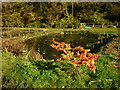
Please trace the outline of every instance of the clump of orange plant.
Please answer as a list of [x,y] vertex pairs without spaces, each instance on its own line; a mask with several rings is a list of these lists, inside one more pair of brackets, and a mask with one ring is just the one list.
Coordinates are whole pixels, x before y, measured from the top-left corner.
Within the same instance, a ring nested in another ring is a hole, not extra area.
[[74,67],[80,67],[81,64],[83,64],[90,68],[91,71],[95,73],[96,67],[94,64],[95,62],[96,59],[97,61],[98,55],[94,55],[91,53],[89,53],[90,49],[84,49],[84,48],[80,46],[74,47],[76,48],[71,48],[71,45],[68,43],[62,42],[58,42],[53,40],[53,42],[54,44],[49,45],[57,51],[63,51],[63,54],[61,54],[61,58],[56,61],[67,60],[69,60],[72,65],[74,65]]

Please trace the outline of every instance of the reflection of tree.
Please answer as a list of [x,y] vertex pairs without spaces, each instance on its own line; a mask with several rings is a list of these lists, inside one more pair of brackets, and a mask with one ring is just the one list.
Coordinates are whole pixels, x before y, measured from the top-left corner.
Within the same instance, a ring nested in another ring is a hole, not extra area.
[[[70,43],[71,45],[71,47],[81,46],[87,48],[91,49],[92,52],[96,52],[100,51],[102,46],[106,45],[112,38],[112,36],[106,37],[108,36],[95,34],[88,32],[84,32],[80,31],[82,32],[63,32],[66,34],[54,34],[54,35],[52,34],[48,36],[45,36],[34,39],[27,41],[27,43],[29,47],[30,48],[34,47],[36,51],[38,51],[42,56],[43,54],[44,59],[58,59],[60,57],[60,53],[61,53],[63,52],[58,53],[60,52],[55,52],[53,48],[50,47],[50,44],[52,44],[52,41],[53,39],[59,42],[63,42]],[[100,41],[102,40],[103,42]],[[94,44],[94,48],[93,46]]]
[[47,38],[49,37],[47,36],[42,37],[38,38],[36,42],[34,43],[36,43],[35,46],[36,50],[42,55],[44,59],[49,59],[47,60],[51,59],[55,59],[58,58],[59,54],[58,56],[58,53],[55,52],[50,46],[50,45],[52,42],[52,37]]

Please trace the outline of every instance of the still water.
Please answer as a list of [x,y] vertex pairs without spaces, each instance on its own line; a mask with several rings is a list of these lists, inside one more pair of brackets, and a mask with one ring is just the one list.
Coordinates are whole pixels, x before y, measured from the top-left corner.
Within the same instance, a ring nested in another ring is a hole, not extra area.
[[29,51],[32,47],[33,48],[42,55],[44,59],[50,60],[55,59],[55,60],[59,58],[60,58],[60,53],[63,53],[61,52],[57,52],[52,48],[51,48],[50,44],[52,44],[52,40],[59,41],[57,42],[62,42],[71,43],[71,47],[82,46],[86,49],[91,49],[92,54],[93,53],[96,53],[100,51],[102,47],[106,45],[107,43],[111,41],[113,37],[116,37],[113,35],[102,34],[104,35],[96,34],[94,34],[88,31],[65,31],[61,33],[57,33],[57,34],[55,33],[44,36],[39,37],[31,39],[26,40],[25,42],[28,46]]

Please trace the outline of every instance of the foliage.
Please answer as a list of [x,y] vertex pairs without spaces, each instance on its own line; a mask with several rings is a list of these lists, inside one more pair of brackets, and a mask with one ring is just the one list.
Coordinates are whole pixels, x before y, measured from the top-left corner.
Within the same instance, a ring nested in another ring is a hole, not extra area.
[[50,45],[52,46],[50,47],[55,48],[56,51],[63,51],[64,54],[61,54],[62,57],[59,59],[57,60],[59,61],[63,60],[67,60],[67,58],[70,62],[72,64],[76,67],[80,67],[81,64],[85,64],[86,66],[90,68],[90,70],[91,70],[95,73],[96,66],[94,64],[95,62],[93,61],[97,60],[98,56],[96,55],[91,54],[93,53],[87,53],[91,50],[89,49],[84,49],[84,48],[80,46],[73,48],[71,48],[70,44],[63,42],[60,43],[53,40],[53,43],[55,43]]
[[2,56],[3,58],[3,80],[3,88],[75,88],[73,87],[80,88],[118,88],[119,76],[117,72],[118,72],[118,69],[115,67],[112,66],[114,65],[110,62],[116,62],[116,60],[108,55],[100,56],[99,57],[97,62],[96,63],[97,67],[96,70],[96,74],[93,73],[87,70],[88,69],[84,67],[86,66],[81,65],[81,67],[77,69],[80,71],[78,72],[77,73],[73,66],[66,61],[52,62],[48,60],[49,61],[38,61],[34,60],[30,61],[28,60],[22,59],[18,57],[13,56],[12,54],[7,52],[3,52]]
[[120,12],[119,14],[120,4],[119,2],[98,2],[60,2],[13,2],[9,3],[7,2],[3,2],[2,5],[2,22],[4,27],[38,27],[42,28],[42,27],[61,28],[78,28],[81,22],[84,23],[97,23],[101,24],[102,23],[106,23],[106,21],[116,22],[120,22],[119,18]]
[[24,27],[24,23],[22,21],[22,16],[21,18],[20,13],[16,12],[10,15],[11,14],[8,14],[4,15],[3,17],[4,25],[10,27]]

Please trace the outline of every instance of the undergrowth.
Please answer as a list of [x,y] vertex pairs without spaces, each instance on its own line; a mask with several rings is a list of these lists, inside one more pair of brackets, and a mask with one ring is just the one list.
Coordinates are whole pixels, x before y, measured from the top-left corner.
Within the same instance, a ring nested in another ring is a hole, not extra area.
[[96,62],[96,68],[97,66],[96,72],[95,74],[89,70],[83,65],[82,65],[77,69],[76,69],[70,64],[65,61],[53,62],[49,60],[46,61],[32,60],[21,59],[20,57],[16,57],[11,53],[7,52],[3,52],[2,57],[2,66],[3,78],[3,82],[2,87],[5,88],[118,88],[119,86],[119,80],[118,67],[114,67],[114,64],[111,62],[115,62],[118,63],[118,60],[117,60],[113,58],[109,55],[105,55],[99,56],[98,60]]

